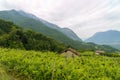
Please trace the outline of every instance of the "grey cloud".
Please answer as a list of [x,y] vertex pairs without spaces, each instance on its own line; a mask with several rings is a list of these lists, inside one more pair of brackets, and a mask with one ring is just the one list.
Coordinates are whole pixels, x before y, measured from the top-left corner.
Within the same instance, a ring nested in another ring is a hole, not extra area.
[[41,18],[54,23],[55,24],[59,25],[62,27],[68,27],[75,31],[81,38],[85,38],[89,37],[95,33],[95,32],[108,30],[111,29],[115,29],[120,30],[120,25],[119,27],[120,21],[120,15],[119,17],[120,11],[120,0],[15,0],[17,1],[11,0],[0,0],[0,8],[1,10],[6,9],[19,9],[27,12],[32,13]]

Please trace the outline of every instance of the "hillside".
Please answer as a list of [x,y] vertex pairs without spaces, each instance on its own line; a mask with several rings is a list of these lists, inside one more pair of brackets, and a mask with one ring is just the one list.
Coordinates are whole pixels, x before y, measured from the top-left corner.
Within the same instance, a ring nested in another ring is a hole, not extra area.
[[29,28],[35,31],[39,32],[43,34],[51,37],[57,40],[58,41],[59,41],[65,44],[69,45],[73,47],[75,47],[73,43],[73,42],[77,44],[77,42],[67,36],[63,33],[58,30],[59,29],[54,29],[49,27],[39,20],[34,19],[30,17],[26,16],[28,14],[25,15],[21,14],[21,12],[15,10],[12,10],[8,11],[0,11],[0,18],[6,20],[12,21],[13,22],[21,27],[27,29],[25,28]]
[[54,51],[58,52],[63,50],[65,47],[66,46],[62,44],[53,39],[43,35],[43,34],[38,33],[30,30],[24,30],[21,28],[17,26],[11,22],[0,20],[0,46],[3,47],[12,48],[21,49],[32,50],[47,51]]
[[74,40],[78,41],[82,41],[73,31],[67,28],[61,28],[58,26],[54,24],[44,20],[35,16],[36,15],[30,14],[25,12],[20,10],[21,11],[16,11],[20,13],[18,14],[20,14],[26,17],[32,18],[41,22],[45,25],[50,28],[55,29],[61,32],[68,37]]
[[97,44],[104,44],[109,45],[118,49],[120,49],[120,31],[110,30],[109,31],[101,32],[99,32],[94,35],[85,41],[89,42],[93,42]]

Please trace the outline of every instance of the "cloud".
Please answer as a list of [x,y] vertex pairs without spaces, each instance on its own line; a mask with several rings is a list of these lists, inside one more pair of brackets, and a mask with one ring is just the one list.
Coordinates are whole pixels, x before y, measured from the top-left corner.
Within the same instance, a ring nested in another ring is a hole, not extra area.
[[82,38],[86,38],[89,37],[95,33],[95,32],[109,30],[111,29],[120,30],[120,10],[120,0],[15,0],[0,0],[0,10],[4,10],[13,9],[22,10],[27,12],[32,13],[41,18],[51,22],[58,25],[62,27],[67,27],[71,29],[76,33]]

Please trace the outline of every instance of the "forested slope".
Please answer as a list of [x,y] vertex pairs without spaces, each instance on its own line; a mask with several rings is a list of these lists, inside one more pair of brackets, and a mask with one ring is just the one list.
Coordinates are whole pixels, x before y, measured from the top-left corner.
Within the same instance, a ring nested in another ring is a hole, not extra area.
[[0,46],[4,47],[13,48],[20,49],[33,50],[48,51],[56,51],[58,52],[64,49],[65,47],[64,45],[51,38],[48,37],[36,32],[29,30],[24,30],[21,28],[17,26],[11,22],[0,20]]

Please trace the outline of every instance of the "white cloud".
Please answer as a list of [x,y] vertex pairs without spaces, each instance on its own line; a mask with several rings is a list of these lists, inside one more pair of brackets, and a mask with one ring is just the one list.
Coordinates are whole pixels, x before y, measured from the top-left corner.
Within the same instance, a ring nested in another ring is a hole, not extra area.
[[68,27],[70,28],[82,38],[86,38],[89,37],[95,33],[95,32],[108,30],[113,29],[120,30],[120,0],[15,0],[0,0],[0,10],[4,10],[13,9],[23,10],[27,12],[32,13],[41,18],[54,23],[61,26],[62,27]]

